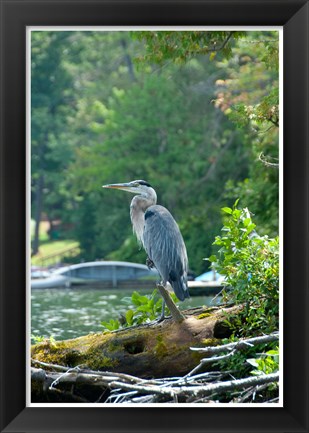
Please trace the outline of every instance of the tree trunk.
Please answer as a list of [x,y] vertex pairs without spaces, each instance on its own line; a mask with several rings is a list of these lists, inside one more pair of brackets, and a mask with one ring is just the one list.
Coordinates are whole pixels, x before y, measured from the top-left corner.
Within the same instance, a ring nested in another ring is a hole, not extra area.
[[[185,311],[186,318],[180,324],[169,318],[159,323],[137,326],[116,331],[91,334],[70,340],[56,342],[47,340],[32,347],[32,363],[34,367],[42,367],[43,363],[68,367],[82,366],[91,370],[122,373],[137,376],[143,378],[178,376],[189,373],[205,355],[196,351],[191,351],[191,347],[203,347],[221,344],[221,339],[228,337],[231,333],[225,321],[228,316],[237,315],[240,309],[239,305],[225,308],[214,307],[210,308],[199,308]],[[37,396],[42,392],[41,385],[33,382],[33,399],[43,401]],[[33,376],[42,378],[39,373]],[[212,368],[206,365],[206,369]]]
[[39,232],[42,212],[43,200],[44,177],[43,173],[42,172],[39,176],[36,187],[35,206],[35,230],[34,237],[32,245],[32,255],[34,255],[38,253],[39,249]]
[[132,60],[127,50],[127,43],[125,39],[121,39],[120,41],[121,45],[123,48],[125,53],[124,58],[126,64],[127,64],[129,75],[131,79],[133,82],[136,81],[136,77],[134,72],[134,68]]

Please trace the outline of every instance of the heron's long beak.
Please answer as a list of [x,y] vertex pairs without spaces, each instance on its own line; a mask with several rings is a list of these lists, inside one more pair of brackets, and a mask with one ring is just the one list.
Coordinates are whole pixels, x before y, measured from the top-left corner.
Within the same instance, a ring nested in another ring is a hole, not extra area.
[[118,189],[134,193],[136,192],[136,189],[129,183],[122,183],[118,184],[110,184],[101,186],[104,188],[117,189]]

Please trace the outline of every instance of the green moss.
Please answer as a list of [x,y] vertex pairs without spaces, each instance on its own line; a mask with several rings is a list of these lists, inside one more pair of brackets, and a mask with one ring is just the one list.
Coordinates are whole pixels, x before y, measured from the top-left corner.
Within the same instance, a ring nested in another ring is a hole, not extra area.
[[159,357],[163,357],[167,355],[168,351],[168,349],[166,345],[163,340],[163,336],[158,335],[156,339],[157,339],[157,343],[154,349],[154,351],[158,358]]
[[99,369],[109,369],[118,365],[118,361],[114,358],[106,355],[106,350],[107,352],[112,349],[116,352],[117,343],[113,342],[109,344],[107,348],[105,348],[107,342],[110,337],[102,339],[102,334],[94,338],[91,344],[83,355],[84,361],[90,369],[98,370]]
[[206,312],[204,313],[203,313],[199,315],[196,317],[198,320],[203,319],[207,317],[210,317],[211,315],[211,313]]
[[198,320],[203,319],[209,317],[213,315],[212,313],[216,311],[217,311],[217,307],[209,307],[205,309],[204,312],[197,316],[196,317]]
[[104,345],[110,338],[110,336],[106,336],[100,333],[101,334],[92,334],[75,339],[62,341],[46,340],[43,342],[32,346],[32,358],[49,363],[73,367],[77,365],[85,363],[90,368],[106,368],[115,365],[115,361],[105,356],[103,350],[99,348]]
[[216,338],[209,338],[207,339],[203,339],[202,342],[204,345],[205,346],[216,346],[221,344],[221,340]]
[[67,346],[64,341],[60,341],[62,342],[50,342],[49,347],[49,352],[52,353],[56,353],[60,351],[68,349],[67,348]]
[[105,356],[102,352],[94,351],[94,352],[90,354],[88,353],[86,358],[87,360],[87,366],[91,369],[95,370],[104,369],[108,369],[114,367],[118,365],[118,361],[109,357]]
[[81,358],[79,351],[70,348],[66,346],[65,342],[53,342],[48,346],[43,347],[37,354],[36,358],[49,363],[54,364],[58,364],[68,366],[74,366],[78,364]]
[[122,349],[123,345],[122,346],[119,342],[115,341],[113,342],[111,342],[108,346],[107,351],[110,352],[117,352]]
[[201,360],[201,359],[205,357],[205,354],[202,353],[197,351],[191,351],[192,353],[191,352],[191,357],[193,360],[193,366],[195,366],[199,364]]

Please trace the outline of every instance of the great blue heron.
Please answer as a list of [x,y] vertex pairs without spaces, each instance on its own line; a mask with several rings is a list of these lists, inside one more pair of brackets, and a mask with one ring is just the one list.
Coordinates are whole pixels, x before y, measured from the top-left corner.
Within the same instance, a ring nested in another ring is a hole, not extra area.
[[[138,240],[143,246],[148,256],[147,262],[150,267],[153,264],[158,271],[162,279],[161,284],[165,287],[169,282],[178,299],[182,301],[189,296],[187,282],[188,262],[186,248],[179,227],[169,211],[164,207],[156,204],[157,200],[157,196],[155,191],[150,184],[142,180],[136,180],[128,183],[111,184],[102,186],[106,188],[119,189],[133,193],[138,195],[133,197],[130,207],[130,215],[134,231]],[[159,321],[164,320],[164,311],[165,303],[163,299],[162,312]]]

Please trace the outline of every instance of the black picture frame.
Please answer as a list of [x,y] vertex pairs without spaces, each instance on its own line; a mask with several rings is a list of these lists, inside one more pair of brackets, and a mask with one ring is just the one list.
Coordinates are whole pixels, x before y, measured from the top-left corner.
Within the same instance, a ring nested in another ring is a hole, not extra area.
[[[308,269],[308,94],[308,0],[245,0],[158,1],[40,0],[0,0],[1,12],[1,240],[1,432],[163,432],[308,432]],[[26,407],[26,261],[26,197],[25,190],[26,168],[26,26],[61,26],[144,25],[197,25],[284,26],[284,231],[284,407],[210,408],[201,407],[123,408],[74,408]]]

